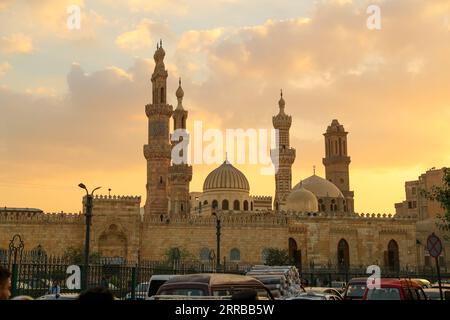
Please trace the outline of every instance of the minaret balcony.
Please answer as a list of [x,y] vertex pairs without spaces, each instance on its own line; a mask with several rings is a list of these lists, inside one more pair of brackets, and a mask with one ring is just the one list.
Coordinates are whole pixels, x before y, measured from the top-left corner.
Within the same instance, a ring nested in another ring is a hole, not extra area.
[[145,106],[145,110],[147,117],[150,117],[156,115],[162,115],[164,116],[171,117],[173,113],[173,107],[170,105],[163,103],[165,104],[148,104]]

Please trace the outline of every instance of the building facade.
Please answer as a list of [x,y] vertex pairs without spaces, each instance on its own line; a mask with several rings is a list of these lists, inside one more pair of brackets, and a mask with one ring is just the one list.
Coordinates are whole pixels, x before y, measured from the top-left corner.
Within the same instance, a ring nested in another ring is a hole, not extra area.
[[[216,247],[216,216],[222,220],[221,259],[235,263],[263,263],[269,248],[287,249],[297,266],[326,266],[363,267],[374,264],[393,269],[417,266],[422,263],[417,237],[416,216],[421,213],[410,211],[400,212],[396,215],[376,214],[359,214],[354,212],[354,194],[350,187],[349,172],[350,157],[347,145],[347,132],[337,120],[333,120],[325,133],[325,178],[313,175],[299,181],[292,187],[292,167],[297,151],[290,146],[289,130],[293,119],[285,113],[285,101],[282,94],[278,104],[278,114],[272,118],[273,127],[278,129],[278,147],[270,152],[276,168],[274,197],[250,195],[251,187],[245,175],[227,160],[210,173],[204,181],[202,192],[190,192],[189,185],[192,178],[192,167],[186,162],[174,162],[171,153],[178,143],[187,137],[170,135],[170,119],[173,118],[174,130],[185,130],[188,112],[182,105],[184,94],[180,81],[176,94],[178,104],[175,110],[167,102],[167,71],[164,65],[165,53],[160,43],[154,55],[155,67],[152,77],[152,102],[145,107],[148,120],[148,143],[143,147],[147,166],[146,201],[141,215],[141,197],[121,196],[96,196],[93,201],[92,250],[105,257],[120,257],[130,260],[165,260],[168,249],[177,248],[187,251],[194,260],[205,260]],[[52,214],[39,211],[4,208],[0,213],[0,253],[6,251],[13,234],[21,234],[28,251],[40,245],[48,254],[62,255],[69,247],[82,248],[85,236],[85,220],[82,212],[76,214],[58,213]]]

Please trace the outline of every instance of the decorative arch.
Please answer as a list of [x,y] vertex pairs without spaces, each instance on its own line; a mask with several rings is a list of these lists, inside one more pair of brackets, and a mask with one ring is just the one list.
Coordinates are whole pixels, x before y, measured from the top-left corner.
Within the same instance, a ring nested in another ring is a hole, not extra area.
[[234,200],[233,205],[233,210],[240,210],[240,204],[239,200]]
[[248,202],[249,201],[245,200],[244,199],[243,206],[244,211],[248,211]]
[[349,268],[350,264],[350,258],[349,247],[348,243],[345,239],[341,239],[338,243],[337,250],[337,256],[339,269],[343,270],[347,270]]
[[238,248],[234,248],[230,250],[230,261],[235,261],[233,262],[239,261],[241,260],[241,256],[240,251]]
[[217,209],[218,207],[218,201],[214,199],[212,202],[211,207],[213,209]]
[[127,238],[124,232],[119,229],[118,225],[114,224],[109,225],[108,229],[102,232],[99,238],[98,243],[98,248],[99,254],[103,257],[121,257],[126,259],[127,255]]
[[225,198],[222,202],[222,210],[229,210],[229,201],[226,199]]

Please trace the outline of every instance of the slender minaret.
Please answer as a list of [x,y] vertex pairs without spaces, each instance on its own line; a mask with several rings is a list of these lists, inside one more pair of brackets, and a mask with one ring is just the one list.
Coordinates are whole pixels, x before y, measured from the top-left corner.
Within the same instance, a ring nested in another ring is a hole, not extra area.
[[274,128],[277,129],[277,149],[271,151],[271,155],[275,168],[275,179],[276,187],[274,201],[274,210],[279,211],[282,205],[284,205],[285,201],[291,190],[292,176],[292,170],[291,168],[296,156],[296,150],[290,147],[289,130],[291,126],[292,120],[291,116],[284,113],[285,105],[282,90],[279,102],[279,112],[272,120]]
[[325,171],[326,179],[335,184],[342,192],[345,198],[344,211],[349,212],[354,212],[354,192],[350,191],[349,176],[349,165],[351,161],[350,157],[347,154],[347,136],[348,132],[346,132],[343,125],[339,124],[338,120],[334,119],[331,124],[327,127],[327,131],[323,134],[325,138],[325,156],[323,159],[323,163],[325,167]]
[[144,154],[147,161],[147,182],[146,186],[147,192],[147,196],[145,206],[145,215],[153,214],[158,215],[166,215],[168,212],[168,197],[169,193],[168,184],[168,179],[171,155],[171,146],[169,140],[169,120],[173,112],[173,107],[166,102],[167,84],[167,80],[168,74],[164,64],[165,51],[162,49],[162,40],[154,53],[155,68],[151,78],[152,86],[152,103],[145,106],[145,108],[148,119],[148,144],[144,146]]
[[[192,166],[188,165],[187,160],[187,154],[183,154],[183,150],[180,150],[177,156],[183,161],[180,163],[174,163],[173,161],[169,170],[170,192],[170,215],[173,216],[185,217],[189,215],[190,211],[189,186],[190,182],[192,179]],[[173,114],[173,119],[174,129],[179,131],[188,138],[186,128],[186,120],[188,116],[188,111],[184,109],[182,103],[184,95],[184,92],[181,86],[181,78],[179,81],[179,86],[176,92],[176,96],[178,101],[178,105]],[[183,136],[181,136],[177,139],[172,139],[172,148],[183,141]]]

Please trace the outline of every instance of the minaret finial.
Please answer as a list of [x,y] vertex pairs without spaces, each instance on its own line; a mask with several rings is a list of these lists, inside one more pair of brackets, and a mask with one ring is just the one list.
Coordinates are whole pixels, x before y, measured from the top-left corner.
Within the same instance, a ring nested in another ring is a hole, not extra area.
[[315,171],[316,167],[317,166],[313,165],[313,175],[315,175]]
[[181,88],[181,77],[179,77],[179,85]]
[[162,49],[162,39],[160,39],[160,46]]
[[280,90],[280,96],[282,99],[283,96],[283,92],[281,88]]

